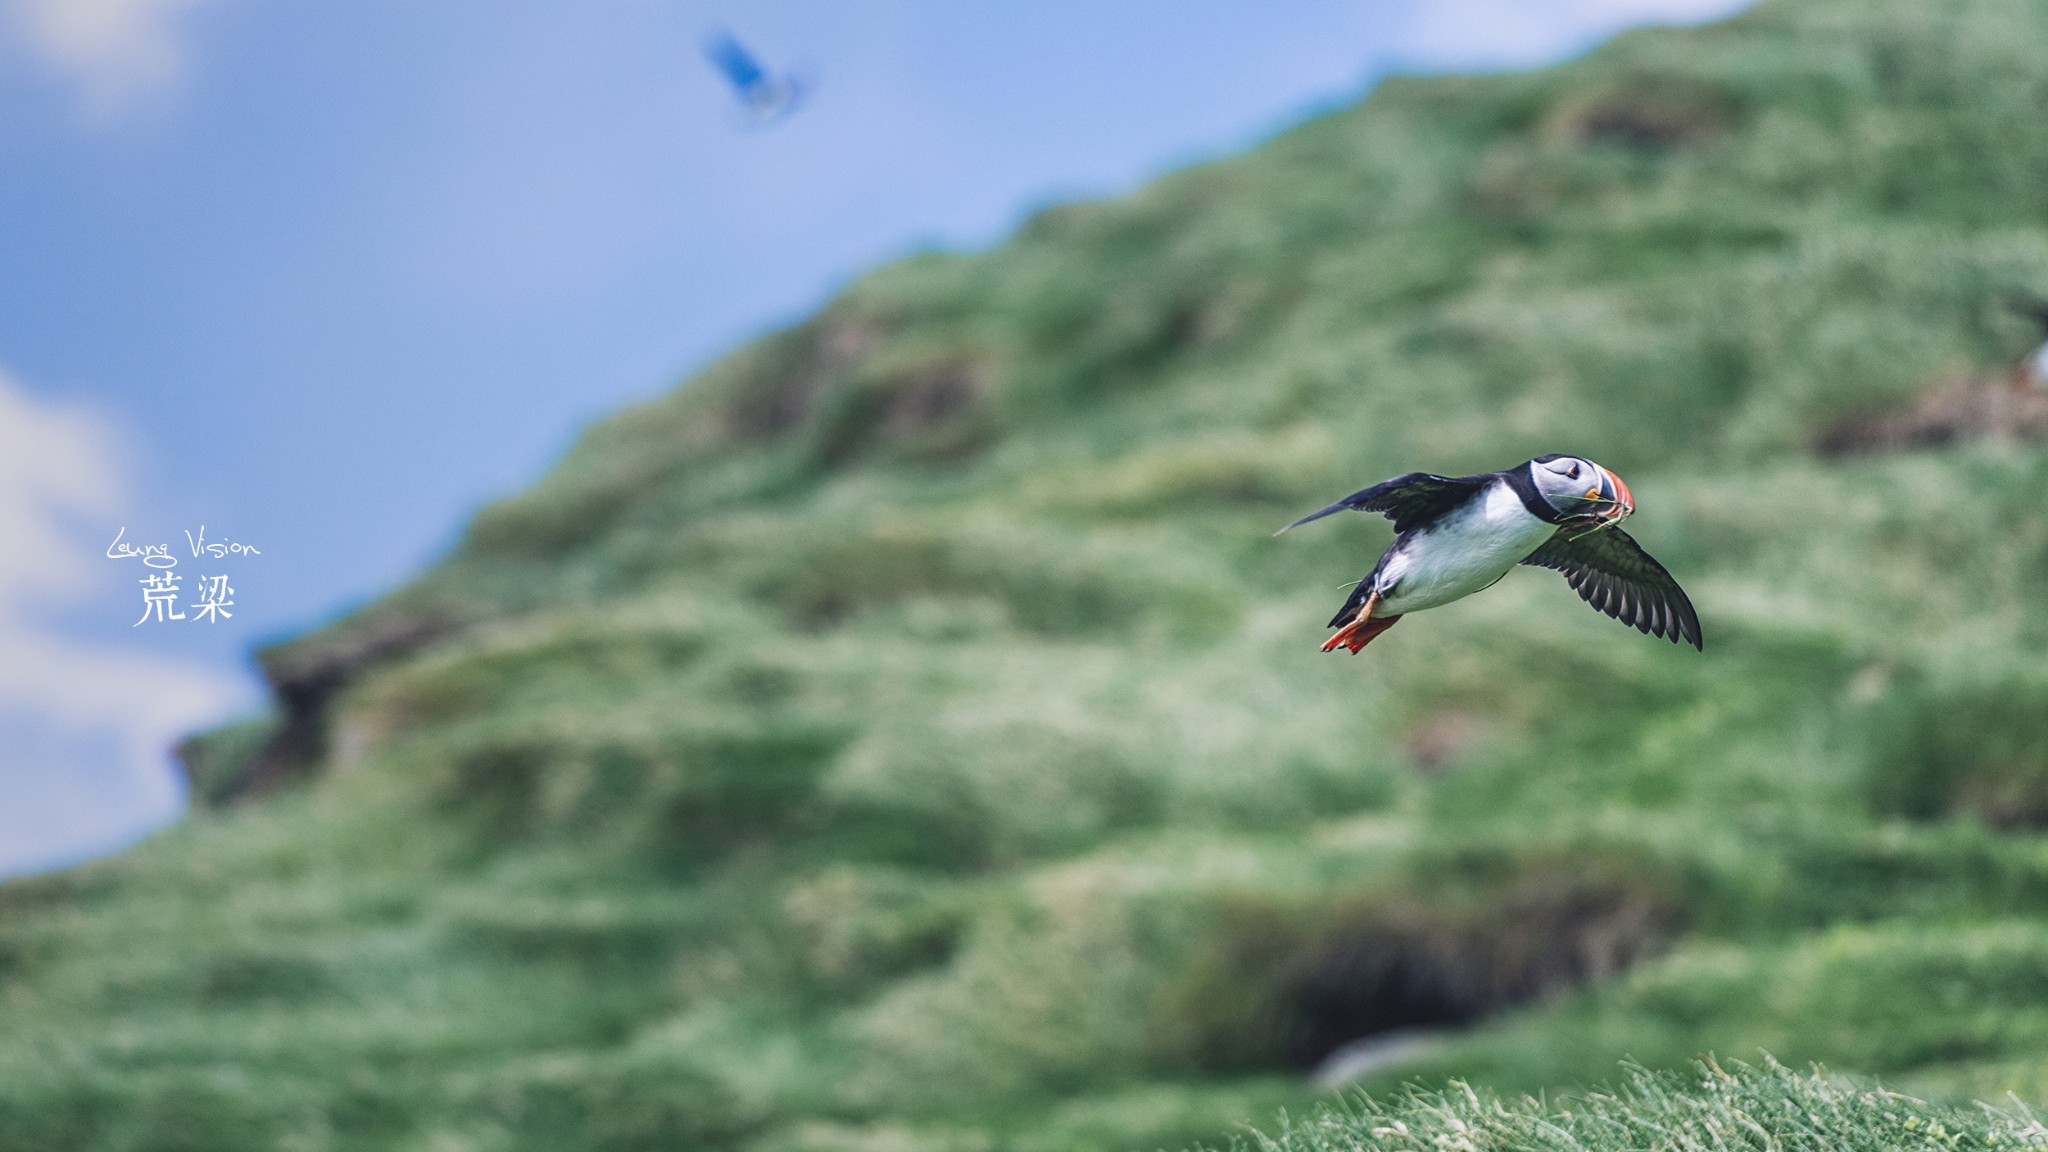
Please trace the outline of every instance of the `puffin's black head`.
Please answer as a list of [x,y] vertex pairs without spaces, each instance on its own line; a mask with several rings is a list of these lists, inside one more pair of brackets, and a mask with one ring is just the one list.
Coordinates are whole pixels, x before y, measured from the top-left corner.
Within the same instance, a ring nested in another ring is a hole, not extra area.
[[1583,458],[1566,455],[1548,455],[1532,459],[1526,467],[1537,490],[1551,507],[1567,519],[1596,519],[1604,526],[1620,523],[1634,512],[1632,495],[1623,481],[1609,470]]

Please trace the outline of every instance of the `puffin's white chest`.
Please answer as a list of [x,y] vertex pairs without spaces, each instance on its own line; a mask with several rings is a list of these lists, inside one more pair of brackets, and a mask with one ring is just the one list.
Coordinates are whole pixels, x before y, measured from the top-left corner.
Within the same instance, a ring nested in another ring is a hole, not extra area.
[[1558,528],[1532,515],[1508,485],[1499,482],[1486,490],[1482,497],[1407,540],[1387,562],[1376,585],[1384,597],[1377,616],[1395,615],[1441,606],[1490,586],[1549,538]]

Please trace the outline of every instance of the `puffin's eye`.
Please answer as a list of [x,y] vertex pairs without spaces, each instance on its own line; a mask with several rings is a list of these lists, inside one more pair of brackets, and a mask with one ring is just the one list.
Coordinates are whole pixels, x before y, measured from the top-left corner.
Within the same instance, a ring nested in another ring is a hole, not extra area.
[[1568,478],[1576,480],[1580,477],[1582,470],[1577,462],[1572,462],[1566,474]]

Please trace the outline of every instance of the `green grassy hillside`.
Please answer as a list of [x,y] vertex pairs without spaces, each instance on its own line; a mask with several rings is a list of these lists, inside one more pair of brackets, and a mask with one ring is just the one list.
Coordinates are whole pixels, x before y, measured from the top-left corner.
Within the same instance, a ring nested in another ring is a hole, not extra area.
[[[1313,1102],[1305,1072],[1346,1041],[1394,1028],[1449,1029],[1367,1085],[1460,1078],[1504,1094],[1609,1081],[1622,1058],[1682,1070],[1699,1054],[1823,1062],[1937,1099],[2048,1098],[2048,454],[2048,399],[2012,393],[2003,374],[2035,338],[2002,297],[2048,290],[2048,7],[2035,0],[1782,0],[1712,28],[1634,33],[1572,65],[1518,76],[1389,80],[1368,100],[1114,202],[1048,209],[993,252],[919,255],[863,278],[812,320],[743,348],[666,397],[602,423],[537,487],[482,512],[447,561],[353,617],[264,654],[281,718],[209,735],[186,749],[207,809],[121,859],[0,888],[0,1150],[1074,1150],[1184,1146]],[[1388,474],[1490,470],[1547,450],[1586,453],[1629,479],[1641,510],[1629,527],[1691,590],[1708,632],[1705,655],[1643,637],[1587,610],[1554,574],[1533,569],[1389,633],[1359,657],[1319,655],[1323,621],[1388,539],[1384,524],[1351,516],[1270,538],[1287,519]]]

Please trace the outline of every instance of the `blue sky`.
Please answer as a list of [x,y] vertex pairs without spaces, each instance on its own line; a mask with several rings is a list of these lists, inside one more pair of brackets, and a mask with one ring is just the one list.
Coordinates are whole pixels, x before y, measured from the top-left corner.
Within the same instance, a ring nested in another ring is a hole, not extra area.
[[[183,798],[163,748],[178,733],[258,703],[248,651],[378,595],[442,552],[478,505],[533,481],[589,420],[667,388],[732,344],[806,313],[861,270],[919,246],[986,246],[1046,202],[1120,192],[1161,171],[1240,148],[1318,108],[1354,98],[1386,71],[1500,68],[1556,60],[1634,22],[1713,18],[1735,0],[1303,0],[1284,6],[1210,0],[974,4],[929,0],[696,3],[660,0],[0,0],[0,537],[0,819],[0,872],[53,865],[120,845],[176,816]],[[721,25],[815,85],[810,102],[772,130],[748,130],[697,45]],[[236,591],[233,620],[135,623],[143,564],[103,555],[119,529],[178,553],[187,608],[198,576],[226,573]],[[185,534],[204,525],[208,538],[254,545],[260,555],[190,556]]]

